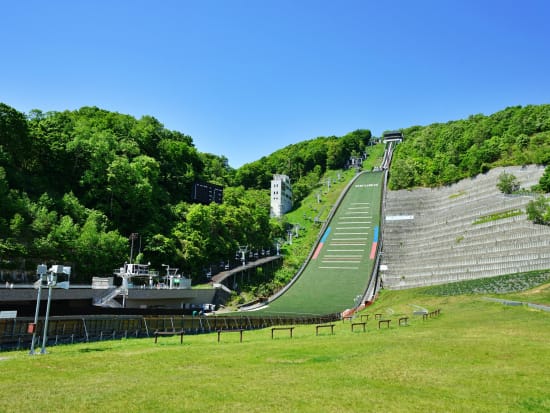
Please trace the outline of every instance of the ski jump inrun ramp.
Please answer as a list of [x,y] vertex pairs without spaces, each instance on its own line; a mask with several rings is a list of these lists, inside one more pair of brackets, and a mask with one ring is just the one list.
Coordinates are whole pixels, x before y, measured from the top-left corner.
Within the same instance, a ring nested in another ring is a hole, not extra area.
[[257,310],[262,313],[304,315],[320,315],[341,312],[358,306],[365,294],[374,273],[378,253],[382,198],[384,186],[385,170],[375,172],[363,172],[355,176],[344,192],[327,222],[322,229],[319,238],[302,270],[280,294],[271,298],[268,303]]

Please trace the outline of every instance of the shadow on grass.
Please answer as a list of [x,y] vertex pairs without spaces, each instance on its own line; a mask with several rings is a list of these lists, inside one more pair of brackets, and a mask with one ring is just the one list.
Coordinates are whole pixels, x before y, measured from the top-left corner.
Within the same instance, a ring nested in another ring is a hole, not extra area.
[[107,351],[111,350],[111,347],[106,347],[104,348],[85,348],[78,350],[78,351],[82,353],[99,352]]

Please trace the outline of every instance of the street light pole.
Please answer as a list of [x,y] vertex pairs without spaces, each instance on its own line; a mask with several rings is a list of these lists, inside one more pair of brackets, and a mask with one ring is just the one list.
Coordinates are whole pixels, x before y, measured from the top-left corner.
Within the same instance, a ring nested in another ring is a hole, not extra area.
[[48,293],[47,305],[43,332],[43,336],[41,354],[46,354],[46,347],[48,331],[49,316],[51,301],[52,290],[56,285],[67,290],[69,287],[69,281],[65,281],[60,283],[57,283],[57,274],[65,274],[69,279],[71,271],[71,267],[65,267],[61,265],[54,265],[48,271],[46,265],[41,264],[37,268],[37,272],[40,276],[37,300],[33,330],[33,335],[30,352],[31,355],[35,354],[35,349],[36,327],[38,319],[42,286],[43,279],[47,279]]
[[132,264],[133,258],[133,254],[134,240],[137,238],[138,234],[139,233],[133,233],[130,235],[131,245],[130,263],[131,264]]
[[51,272],[48,276],[48,295],[45,320],[44,326],[43,339],[42,343],[41,354],[46,354],[46,346],[48,331],[49,316],[51,301],[52,290],[56,283],[56,276]]
[[31,344],[31,348],[29,354],[34,356],[35,352],[35,346],[37,326],[40,306],[41,293],[42,289],[42,281],[43,275],[45,275],[47,271],[47,267],[45,264],[37,265],[37,273],[39,277],[38,284],[37,302],[36,305],[34,321],[33,326],[33,335]]

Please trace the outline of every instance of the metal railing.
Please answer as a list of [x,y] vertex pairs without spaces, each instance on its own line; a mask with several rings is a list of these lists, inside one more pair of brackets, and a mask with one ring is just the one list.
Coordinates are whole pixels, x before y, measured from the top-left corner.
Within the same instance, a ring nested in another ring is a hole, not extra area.
[[[189,335],[210,333],[226,329],[241,329],[252,330],[266,328],[279,325],[295,325],[318,324],[341,320],[341,313],[335,313],[318,316],[294,316],[288,315],[254,316],[249,314],[234,316],[195,316],[183,315],[161,316],[58,316],[50,317],[47,332],[48,341],[47,346],[129,338],[141,338],[152,337],[154,330],[182,330]],[[11,319],[0,320],[0,351],[30,349],[33,335],[28,326],[34,321],[29,317],[19,317]],[[35,327],[40,341],[44,328],[44,319],[39,319]]]

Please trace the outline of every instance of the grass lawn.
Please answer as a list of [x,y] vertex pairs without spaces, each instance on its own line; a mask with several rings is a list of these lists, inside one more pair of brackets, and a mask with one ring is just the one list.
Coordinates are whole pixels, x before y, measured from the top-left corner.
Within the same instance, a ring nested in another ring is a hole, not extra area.
[[[483,300],[479,295],[438,296],[425,294],[421,289],[394,292],[383,291],[376,303],[364,312],[381,314],[393,320],[389,328],[378,329],[373,319],[367,322],[367,332],[351,331],[349,322],[337,322],[333,336],[327,328],[316,337],[314,326],[296,326],[292,340],[286,331],[276,331],[272,341],[270,329],[244,332],[244,341],[239,343],[239,334],[225,333],[218,344],[216,334],[185,336],[183,346],[177,337],[161,337],[156,345],[151,338],[50,347],[46,355],[29,356],[27,352],[0,352],[0,412],[54,411],[61,412],[340,412],[550,412],[550,313],[522,307],[511,307]],[[443,310],[439,317],[426,320],[412,314],[418,307]],[[396,319],[402,315],[409,315],[409,327],[398,327]],[[538,293],[526,292],[535,302]]]

